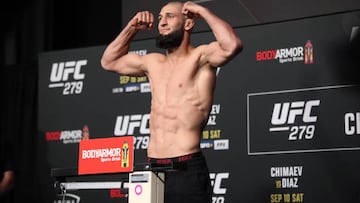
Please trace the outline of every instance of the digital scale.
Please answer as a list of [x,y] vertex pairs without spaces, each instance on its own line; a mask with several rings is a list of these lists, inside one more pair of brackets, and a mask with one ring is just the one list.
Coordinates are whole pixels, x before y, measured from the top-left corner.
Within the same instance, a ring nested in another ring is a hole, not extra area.
[[129,203],[164,203],[164,185],[165,177],[164,172],[144,171],[137,171],[129,174],[129,178],[128,199]]

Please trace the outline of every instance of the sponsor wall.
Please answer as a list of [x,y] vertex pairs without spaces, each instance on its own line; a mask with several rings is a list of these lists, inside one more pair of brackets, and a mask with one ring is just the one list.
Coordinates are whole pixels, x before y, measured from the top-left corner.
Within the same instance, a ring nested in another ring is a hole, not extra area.
[[[243,52],[226,65],[217,69],[217,84],[214,101],[208,123],[202,134],[201,147],[204,151],[208,161],[213,188],[213,203],[252,202],[326,202],[331,203],[359,201],[360,165],[360,94],[359,63],[360,51],[359,47],[360,15],[358,11],[319,17],[236,29],[244,44]],[[39,55],[39,139],[46,140],[47,160],[51,168],[59,171],[67,169],[77,169],[79,144],[85,131],[91,139],[125,136],[134,136],[135,165],[143,163],[146,158],[146,151],[149,140],[149,125],[150,89],[147,77],[128,77],[104,71],[100,64],[100,59],[105,46],[100,46],[43,53]],[[120,202],[127,202],[126,194],[120,189],[126,181],[127,173],[79,176],[75,173],[66,173],[64,182],[89,182],[84,189],[67,190],[66,199],[78,202]],[[153,39],[134,41],[130,50],[143,55],[157,50]],[[213,40],[212,32],[194,33],[192,40],[195,46]],[[99,181],[109,183],[110,187],[99,189],[88,186]],[[61,201],[64,196],[60,196],[53,201]]]
[[[286,21],[314,16],[327,15],[327,14],[351,11],[356,9],[360,9],[360,1],[356,0],[332,0],[330,4],[328,0],[319,0],[315,2],[311,0],[292,1],[290,5],[289,0],[269,0],[265,1],[259,0],[226,0],[226,4],[221,0],[194,0],[192,1],[208,8],[218,15],[225,19],[234,27],[251,26],[282,21]],[[125,26],[128,22],[138,11],[147,10],[151,12],[156,16],[159,12],[162,6],[169,2],[169,0],[157,0],[157,3],[146,0],[138,0],[136,5],[126,0],[123,0],[121,5],[122,23]],[[157,36],[156,30],[148,32],[140,32],[134,37],[137,39],[144,39]],[[196,22],[197,26],[193,30],[197,32],[207,31],[210,29],[203,19]]]

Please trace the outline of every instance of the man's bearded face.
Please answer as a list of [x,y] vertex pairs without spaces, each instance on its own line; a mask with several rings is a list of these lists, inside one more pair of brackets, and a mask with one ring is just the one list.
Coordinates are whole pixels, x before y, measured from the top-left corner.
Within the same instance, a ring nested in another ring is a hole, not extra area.
[[156,39],[156,47],[165,49],[169,49],[179,47],[182,41],[184,34],[184,30],[180,29],[166,35],[162,35],[160,34]]

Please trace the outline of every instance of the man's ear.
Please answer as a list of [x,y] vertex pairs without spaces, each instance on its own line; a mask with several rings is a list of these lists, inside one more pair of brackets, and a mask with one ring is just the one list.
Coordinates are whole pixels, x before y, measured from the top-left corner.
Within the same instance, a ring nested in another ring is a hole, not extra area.
[[195,23],[194,19],[187,18],[185,21],[184,29],[187,31],[190,30],[192,30],[195,24]]

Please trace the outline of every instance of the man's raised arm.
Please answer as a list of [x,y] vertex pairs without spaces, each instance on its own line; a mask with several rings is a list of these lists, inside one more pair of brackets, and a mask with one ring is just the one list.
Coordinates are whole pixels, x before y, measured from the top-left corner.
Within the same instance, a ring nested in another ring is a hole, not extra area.
[[211,65],[215,66],[222,65],[231,59],[231,58],[242,50],[242,43],[240,39],[234,31],[230,24],[220,18],[208,9],[204,7],[193,2],[189,2],[184,3],[182,12],[188,17],[192,18],[196,18],[200,17],[204,19],[209,26],[213,33],[216,39],[216,41],[209,44],[209,46],[204,50],[206,51],[205,56],[208,60]]
[[145,70],[140,56],[134,53],[128,53],[130,43],[132,39],[139,30],[148,30],[153,28],[154,23],[154,19],[153,14],[147,11],[143,11],[137,13],[129,22],[116,38],[107,46],[105,50],[101,59],[101,63],[102,67],[106,70],[113,71],[123,74],[128,75],[136,75],[143,74]]

